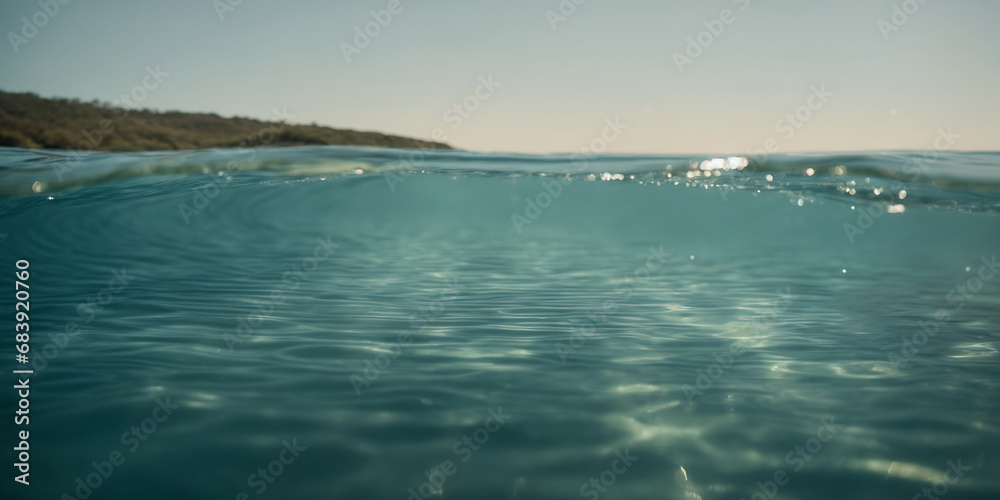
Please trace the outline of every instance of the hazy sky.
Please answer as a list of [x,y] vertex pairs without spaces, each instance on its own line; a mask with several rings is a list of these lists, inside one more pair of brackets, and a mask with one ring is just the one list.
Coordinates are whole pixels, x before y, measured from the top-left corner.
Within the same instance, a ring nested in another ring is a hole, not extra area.
[[[959,135],[955,150],[1000,150],[1000,2],[993,0],[721,0],[582,0],[431,1],[421,0],[294,1],[290,0],[72,0],[47,20],[36,1],[0,0],[0,26],[6,42],[0,49],[0,90],[111,101],[141,85],[150,66],[169,74],[140,102],[143,107],[269,118],[274,108],[286,108],[296,122],[378,131],[428,139],[438,127],[452,146],[472,150],[540,153],[576,151],[603,133],[609,118],[626,126],[608,152],[735,154],[762,147],[769,138],[779,152],[931,148],[940,127]],[[355,45],[357,30],[375,22],[371,13],[391,7],[397,12],[379,16],[389,24],[367,26],[376,35],[345,57],[345,43]],[[679,71],[674,52],[687,57],[688,37],[697,40],[707,23],[720,34],[700,37],[707,44]],[[25,44],[15,41],[25,28],[23,15],[37,31]],[[490,92],[479,82],[491,76],[499,85]],[[894,4],[913,13],[892,20]],[[797,110],[802,121],[778,121]],[[811,98],[813,86],[833,96]],[[454,111],[465,101],[475,111]]]

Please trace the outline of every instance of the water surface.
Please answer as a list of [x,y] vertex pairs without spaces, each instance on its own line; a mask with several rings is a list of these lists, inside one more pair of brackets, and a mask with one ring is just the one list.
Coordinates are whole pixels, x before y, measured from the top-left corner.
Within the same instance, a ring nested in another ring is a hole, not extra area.
[[[531,156],[332,147],[95,154],[77,162],[60,153],[0,148],[0,263],[13,273],[16,259],[30,259],[32,350],[31,488],[7,481],[3,491],[18,498],[163,498],[461,498],[752,499],[907,499],[926,491],[952,499],[991,499],[1000,497],[1000,357],[1000,282],[992,265],[1000,247],[1000,154],[934,152],[776,156],[770,158],[645,156]],[[94,475],[113,451],[124,460],[106,478]],[[17,405],[11,389],[1,395],[5,409]]]

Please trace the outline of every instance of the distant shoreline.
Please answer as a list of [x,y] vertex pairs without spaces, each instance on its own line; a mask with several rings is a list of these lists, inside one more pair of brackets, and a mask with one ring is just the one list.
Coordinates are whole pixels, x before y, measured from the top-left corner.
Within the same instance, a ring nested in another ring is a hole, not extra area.
[[143,151],[188,150],[262,146],[343,145],[427,149],[453,149],[447,144],[373,132],[338,129],[315,125],[300,125],[284,123],[283,110],[274,110],[274,122],[239,117],[225,118],[215,114],[172,111],[161,112],[144,109],[127,109],[96,101],[83,102],[76,99],[44,98],[31,93],[11,93],[0,91],[0,146],[87,151]]

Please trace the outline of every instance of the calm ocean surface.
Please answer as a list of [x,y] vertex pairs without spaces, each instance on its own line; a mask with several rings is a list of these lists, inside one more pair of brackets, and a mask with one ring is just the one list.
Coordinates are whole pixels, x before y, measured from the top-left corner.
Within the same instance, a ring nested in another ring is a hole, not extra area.
[[[804,499],[1000,499],[1000,217],[1000,154],[925,152],[777,156],[757,159],[659,156],[535,156],[328,147],[94,154],[78,161],[59,153],[0,148],[0,266],[6,275],[5,328],[12,333],[15,261],[30,261],[31,333],[31,487],[4,478],[2,498],[195,499]],[[15,375],[8,373],[1,396],[7,463],[15,463]],[[9,339],[7,369],[22,369]]]

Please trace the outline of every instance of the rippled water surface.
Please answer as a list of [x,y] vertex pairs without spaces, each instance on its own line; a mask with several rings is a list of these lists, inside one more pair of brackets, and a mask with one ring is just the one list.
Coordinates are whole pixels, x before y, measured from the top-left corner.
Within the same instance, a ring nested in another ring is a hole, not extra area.
[[[0,148],[0,262],[12,275],[17,258],[31,261],[31,488],[5,480],[4,498],[407,498],[908,499],[925,493],[950,499],[1000,499],[1000,281],[995,264],[1000,245],[1000,155],[980,153],[899,153],[735,158],[627,156],[553,157],[323,147],[174,153],[97,154],[78,161],[59,154]],[[8,415],[18,402],[9,388],[0,394]],[[14,304],[12,276],[4,304]]]

